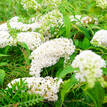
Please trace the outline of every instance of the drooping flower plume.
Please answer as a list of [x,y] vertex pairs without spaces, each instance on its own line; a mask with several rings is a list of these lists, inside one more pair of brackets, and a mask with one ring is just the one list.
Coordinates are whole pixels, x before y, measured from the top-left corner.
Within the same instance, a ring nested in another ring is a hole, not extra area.
[[[52,101],[56,101],[58,98],[57,94],[59,91],[59,90],[61,83],[63,83],[62,79],[58,80],[57,78],[53,78],[48,76],[48,77],[43,78],[41,77],[36,77],[38,78],[33,77],[29,77],[23,78],[21,79],[23,80],[27,83],[28,89],[28,93],[33,93],[38,94],[44,98],[45,100]],[[11,88],[11,85],[15,84],[19,82],[20,84],[20,78],[18,79],[16,79],[12,81],[12,82],[8,84],[8,87]]]
[[57,63],[60,58],[62,57],[66,57],[66,58],[73,54],[74,50],[75,50],[75,46],[73,45],[73,41],[70,39],[63,38],[59,38],[57,39],[51,40],[46,42],[38,47],[37,49],[32,52],[30,58],[32,59],[30,71],[30,74],[37,77],[40,76],[40,71],[41,73],[42,68],[51,66]]

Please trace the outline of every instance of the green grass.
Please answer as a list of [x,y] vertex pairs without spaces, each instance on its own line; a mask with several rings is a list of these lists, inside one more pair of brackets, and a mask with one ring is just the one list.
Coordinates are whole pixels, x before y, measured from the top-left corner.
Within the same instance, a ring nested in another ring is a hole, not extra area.
[[24,16],[28,16],[27,12],[23,9],[22,5],[17,2],[17,0],[0,0],[0,23],[6,22],[8,20],[14,16],[20,16],[20,15],[24,17]]

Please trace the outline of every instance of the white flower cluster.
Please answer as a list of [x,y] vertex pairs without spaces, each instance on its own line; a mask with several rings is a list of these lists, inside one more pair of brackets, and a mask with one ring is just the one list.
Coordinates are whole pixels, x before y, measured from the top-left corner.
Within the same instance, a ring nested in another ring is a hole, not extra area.
[[0,25],[0,31],[8,31],[8,28],[7,23],[4,23]]
[[29,30],[29,29],[28,25],[21,23],[23,22],[18,22],[18,17],[16,16],[14,17],[11,19],[10,18],[9,24],[12,29],[20,30],[21,31],[25,31]]
[[41,22],[41,31],[39,32],[44,33],[46,33],[49,29],[50,31],[50,27],[53,27],[58,28],[56,27],[61,28],[59,27],[63,25],[63,16],[58,9],[56,9],[54,10],[50,12],[49,12],[41,17],[39,21]]
[[3,48],[7,46],[7,45],[11,46],[12,45],[16,45],[16,39],[15,41],[9,33],[9,30],[7,24],[8,23],[4,23],[0,25],[0,48]]
[[3,48],[7,46],[7,45],[12,46],[10,45],[15,45],[16,44],[16,40],[15,42],[14,40],[11,35],[10,35],[8,31],[0,31],[0,48]]
[[95,0],[98,6],[102,8],[102,9],[106,9],[107,7],[107,0]]
[[[27,78],[22,78],[22,80],[24,80],[26,82],[29,89],[28,90],[29,93],[33,93],[38,94],[44,98],[45,100],[52,101],[56,101],[58,98],[57,94],[59,91],[59,90],[61,83],[63,83],[62,79],[58,80],[57,78],[47,77],[44,78],[40,77],[34,78],[36,77],[25,77]],[[11,84],[12,85],[18,82],[20,83],[20,78],[18,79],[16,79],[12,81],[12,82],[8,84],[8,87],[11,88]]]
[[41,35],[39,33],[33,32],[22,32],[18,34],[17,33],[17,38],[16,38],[18,42],[24,43],[22,42],[26,43],[29,49],[32,50],[36,49],[37,47],[41,45],[42,41],[41,39]]
[[61,5],[62,0],[43,0],[38,3],[37,0],[21,0],[21,4],[23,5],[23,8],[27,10],[32,9],[36,10],[40,9],[44,7],[49,7],[49,6],[53,8],[55,7],[56,9],[60,3]]
[[36,10],[42,6],[35,0],[21,0],[21,4],[23,5],[23,8],[27,10],[32,9]]
[[48,6],[46,7],[50,6],[54,6],[56,7],[63,1],[61,0],[43,0],[42,5],[44,6]]
[[97,31],[91,41],[92,44],[96,46],[107,47],[107,30],[100,30],[98,31]]
[[70,18],[71,22],[75,21],[77,25],[78,24],[81,22],[81,23],[92,24],[98,24],[98,19],[97,18],[93,18],[89,16],[84,16],[84,17],[81,15],[77,15],[73,16],[74,15],[70,16]]
[[80,21],[81,17],[81,15],[74,15],[76,16],[71,15],[70,18],[70,19],[71,22],[76,21],[74,22]]
[[87,82],[89,87],[92,88],[97,80],[98,79],[102,78],[102,70],[101,68],[106,66],[105,61],[101,58],[102,57],[96,54],[90,50],[85,50],[87,51],[83,51],[78,55],[76,56],[72,64],[73,67],[75,68],[79,68],[79,71],[74,71],[76,72],[76,76],[75,76],[77,80],[79,80],[81,82]]
[[40,28],[41,24],[40,23],[35,21],[34,23],[30,24],[25,24],[21,22],[18,21],[19,17],[16,16],[12,18],[9,22],[11,28],[14,29],[21,31],[26,31],[30,30],[33,31],[38,28]]
[[10,19],[10,22],[18,22],[19,18],[18,16],[14,16],[14,17]]
[[14,17],[11,19],[10,19],[9,23],[11,28],[14,28],[18,30],[27,31],[28,29],[32,29],[32,31],[30,32],[22,32],[17,34],[16,38],[13,38],[9,33],[9,29],[7,25],[7,23],[5,23],[1,25],[0,26],[0,47],[3,48],[8,45],[10,46],[12,45],[16,45],[17,42],[21,42],[22,44],[22,42],[26,43],[29,49],[32,50],[36,49],[42,42],[41,38],[41,34],[35,32],[31,32],[34,30],[38,27],[39,27],[40,24],[35,22],[36,23],[28,24],[23,24],[22,22],[18,22],[18,18],[20,18],[16,16]]
[[85,16],[81,18],[81,23],[92,24],[98,24],[98,19],[97,18],[93,18],[89,16]]
[[[25,31],[27,31],[29,28],[27,24],[23,24],[22,22],[18,22],[19,17],[16,16],[14,17],[13,18],[9,20],[10,27],[14,29]],[[3,23],[5,24],[1,24],[0,27],[0,31],[9,31],[7,24],[8,23]]]
[[71,39],[62,38],[58,38],[58,39],[51,40],[46,42],[38,47],[37,49],[32,52],[30,58],[32,59],[30,71],[30,74],[37,77],[40,76],[40,71],[41,73],[42,68],[51,66],[57,63],[58,60],[62,57],[68,58],[73,53],[75,49],[75,45],[74,47],[73,42]]

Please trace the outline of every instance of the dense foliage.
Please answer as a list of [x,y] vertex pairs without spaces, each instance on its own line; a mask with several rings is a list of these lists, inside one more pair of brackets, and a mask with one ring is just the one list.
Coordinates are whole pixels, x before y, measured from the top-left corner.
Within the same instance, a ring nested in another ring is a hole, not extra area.
[[42,107],[105,107],[107,104],[107,0],[0,0],[0,107],[35,107],[33,106]]

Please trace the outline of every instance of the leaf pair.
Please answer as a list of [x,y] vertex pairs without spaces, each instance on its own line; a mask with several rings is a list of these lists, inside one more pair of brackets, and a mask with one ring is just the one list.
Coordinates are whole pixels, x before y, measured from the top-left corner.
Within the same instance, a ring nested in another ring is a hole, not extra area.
[[0,69],[0,86],[2,86],[4,81],[5,73],[5,71]]

